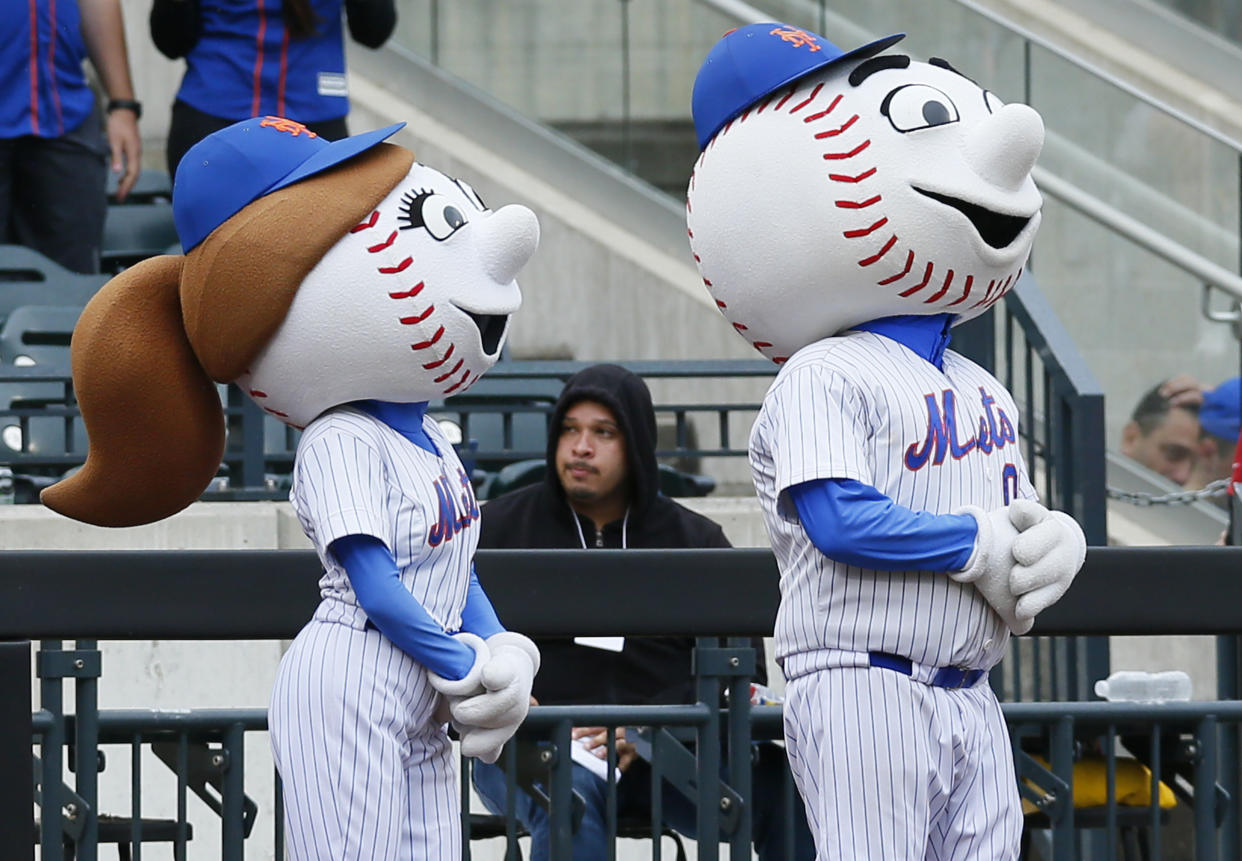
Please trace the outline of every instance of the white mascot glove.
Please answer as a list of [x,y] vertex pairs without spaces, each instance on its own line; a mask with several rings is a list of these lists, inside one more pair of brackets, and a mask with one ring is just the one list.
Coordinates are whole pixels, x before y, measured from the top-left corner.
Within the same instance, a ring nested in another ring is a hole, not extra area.
[[950,578],[960,583],[972,583],[988,603],[998,614],[1014,634],[1021,635],[1029,631],[1033,624],[1033,619],[1019,619],[1016,613],[1017,598],[1011,590],[1011,573],[1015,565],[1013,550],[1014,542],[1019,536],[1018,530],[1012,522],[1009,508],[986,512],[974,506],[966,506],[953,513],[972,515],[977,522],[978,530],[974,551],[963,571],[949,573]]
[[468,632],[460,632],[453,637],[473,649],[475,656],[474,662],[466,676],[459,680],[447,679],[428,669],[429,684],[442,695],[441,701],[436,710],[435,717],[438,723],[447,723],[450,719],[449,709],[452,701],[480,693],[485,689],[481,680],[484,668],[491,659],[490,649],[482,638]]
[[540,666],[540,654],[534,643],[522,634],[505,631],[489,637],[485,644],[491,656],[482,669],[480,679],[483,691],[461,698],[450,698],[449,705],[454,724],[460,733],[462,753],[492,763],[496,761],[504,744],[515,732],[528,713],[533,679]]
[[1010,507],[1012,521],[1021,534],[1013,542],[1013,555],[1016,561],[1011,574],[1010,587],[1017,600],[1015,614],[1019,620],[1033,621],[1038,614],[1059,600],[1067,590],[1084,562],[1086,553],[1085,536],[1079,524],[1064,512],[1048,510],[1038,503],[1030,500],[1016,500]]

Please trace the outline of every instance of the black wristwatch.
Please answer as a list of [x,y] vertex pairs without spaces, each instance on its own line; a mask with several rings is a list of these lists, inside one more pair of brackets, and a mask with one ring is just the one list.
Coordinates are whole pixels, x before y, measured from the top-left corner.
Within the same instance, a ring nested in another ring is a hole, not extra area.
[[106,112],[110,114],[115,110],[120,109],[126,109],[131,111],[135,114],[135,119],[140,119],[142,114],[142,103],[133,99],[112,99],[107,102]]

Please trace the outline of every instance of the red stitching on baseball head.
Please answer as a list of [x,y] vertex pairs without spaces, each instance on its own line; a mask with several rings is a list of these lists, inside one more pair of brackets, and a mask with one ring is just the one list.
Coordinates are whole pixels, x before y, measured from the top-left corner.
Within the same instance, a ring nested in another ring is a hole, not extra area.
[[[842,99],[842,94],[837,94],[828,107],[821,111],[809,115],[803,119],[804,123],[808,123],[823,118],[833,111]],[[856,121],[857,116],[853,117]]]
[[876,173],[876,168],[873,167],[855,176],[829,173],[829,179],[839,182],[856,183],[868,178]]
[[823,153],[823,160],[841,160],[851,158],[857,155],[870,146],[870,141],[868,138],[852,150],[844,153]]
[[877,286],[886,286],[903,278],[910,272],[915,258],[915,254],[913,250],[910,250],[904,267],[899,273],[877,282]]
[[882,200],[882,195],[876,195],[863,201],[839,200],[835,201],[835,205],[840,208],[851,209],[861,209],[873,205]]
[[872,265],[883,257],[892,247],[898,239],[894,233],[889,239],[875,255],[858,261],[858,265],[864,267]]
[[422,313],[415,316],[404,317],[398,318],[403,325],[414,325],[422,322],[434,312],[435,308],[434,304],[427,307]]
[[425,286],[424,282],[421,281],[408,291],[393,293],[388,294],[390,298],[396,300],[412,298],[418,295]]
[[925,300],[925,304],[930,304],[940,299],[948,290],[954,278],[954,270],[949,269],[947,276],[941,289]]
[[947,305],[946,307],[952,307],[964,301],[970,294],[973,284],[974,279],[973,275],[968,275],[964,284],[964,291],[962,296]]
[[395,241],[398,235],[398,231],[393,231],[388,238],[388,239],[381,243],[367,248],[368,251],[372,253],[376,253],[390,247]]
[[378,270],[380,274],[396,274],[402,272],[411,265],[413,261],[413,257],[406,257],[401,263],[395,266],[387,267],[379,267]]
[[835,129],[831,129],[818,133],[814,135],[815,139],[821,140],[837,136],[849,129],[860,117],[856,114],[843,124]]
[[902,297],[907,297],[915,293],[920,291],[926,287],[930,281],[931,275],[934,267],[934,263],[929,261],[927,265],[923,279],[920,283],[897,294]]
[[445,353],[443,357],[438,360],[424,364],[422,367],[427,370],[433,370],[445,364],[452,355],[454,351],[454,344],[450,344],[448,349]]
[[426,349],[434,345],[444,335],[444,327],[440,326],[429,340],[412,344],[411,347],[414,350],[419,350]]
[[842,235],[846,238],[860,238],[869,235],[881,227],[888,223],[887,217],[883,217],[866,228],[844,231]]
[[822,83],[818,83],[807,98],[790,109],[791,114],[796,113],[816,99],[824,84]]
[[378,220],[379,214],[378,210],[374,210],[371,214],[368,220],[358,224],[349,230],[350,233],[356,233],[369,228],[374,227]]

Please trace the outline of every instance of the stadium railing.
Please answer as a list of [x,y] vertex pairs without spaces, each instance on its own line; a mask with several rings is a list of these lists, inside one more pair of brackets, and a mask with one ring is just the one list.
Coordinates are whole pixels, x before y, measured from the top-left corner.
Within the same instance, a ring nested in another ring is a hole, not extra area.
[[[32,724],[40,755],[36,776],[43,813],[41,859],[62,859],[64,834],[80,858],[93,858],[98,841],[100,745],[126,744],[135,763],[143,747],[157,744],[177,775],[177,817],[172,838],[184,858],[187,792],[213,799],[221,819],[222,859],[241,859],[255,814],[247,802],[241,761],[246,734],[266,728],[263,710],[118,711],[97,709],[101,670],[97,639],[288,639],[305,623],[318,600],[316,556],[310,551],[168,551],[94,552],[8,552],[0,569],[0,589],[11,599],[0,603],[0,783],[0,858],[32,858]],[[499,612],[514,628],[538,636],[653,636],[676,633],[700,638],[698,703],[686,706],[544,707],[534,710],[523,731],[545,747],[556,841],[569,840],[568,735],[570,725],[690,727],[701,755],[692,760],[698,786],[714,787],[722,741],[730,789],[700,805],[699,834],[723,833],[732,847],[748,846],[746,768],[751,737],[779,736],[779,706],[750,708],[748,695],[754,652],[730,639],[770,633],[778,600],[774,559],[766,549],[652,551],[486,551],[479,554],[478,571]],[[1112,703],[1007,703],[1004,707],[1018,750],[1023,793],[1034,802],[1058,861],[1074,858],[1085,820],[1099,829],[1099,839],[1115,850],[1122,818],[1132,827],[1136,810],[1118,803],[1115,738],[1149,767],[1153,788],[1171,784],[1192,811],[1195,859],[1238,858],[1237,797],[1220,789],[1236,784],[1239,762],[1224,752],[1224,741],[1237,738],[1242,701],[1217,700],[1151,705]],[[1066,597],[1037,620],[1037,635],[1105,635],[1242,634],[1242,621],[1231,602],[1220,600],[1236,583],[1236,548],[1090,548],[1085,568]],[[1074,808],[1074,768],[1084,731],[1103,737],[1109,797],[1091,821]],[[1159,853],[1165,816],[1156,804],[1146,804],[1146,836]],[[44,640],[36,665],[45,697],[33,709],[30,640]],[[135,771],[128,822],[142,822],[142,777]],[[66,678],[74,681],[75,714],[69,717],[56,693]],[[611,613],[583,615],[579,603],[584,587]],[[1024,738],[1042,741],[1047,768],[1025,756]],[[73,789],[60,785],[66,755],[75,767]],[[718,857],[716,842],[699,841],[699,858]],[[722,684],[732,688],[727,710],[714,709]],[[61,830],[47,825],[47,811],[61,811]]]

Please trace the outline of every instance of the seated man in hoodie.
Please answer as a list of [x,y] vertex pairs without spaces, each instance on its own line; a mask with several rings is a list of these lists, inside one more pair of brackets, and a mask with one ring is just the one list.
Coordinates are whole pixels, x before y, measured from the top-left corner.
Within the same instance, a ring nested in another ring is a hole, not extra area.
[[[640,377],[617,365],[587,367],[568,381],[555,407],[550,426],[545,481],[505,494],[482,507],[479,548],[679,548],[731,546],[719,525],[660,494],[655,454],[656,422],[650,391]],[[588,640],[538,640],[543,662],[532,693],[536,702],[548,705],[686,703],[695,702],[691,661],[694,639],[688,638],[629,638],[621,644]],[[753,773],[753,841],[761,859],[785,859],[784,752],[774,744],[757,744]],[[574,835],[574,859],[607,858],[606,780],[582,765],[573,763],[573,786],[586,803],[583,819]],[[617,817],[651,817],[650,771],[618,729],[618,762],[623,774],[617,785]],[[548,813],[523,791],[515,800],[516,816],[531,833],[533,861],[549,857]],[[505,776],[498,766],[476,763],[473,783],[491,811],[502,815],[506,800]],[[662,801],[664,822],[682,833],[694,835],[695,805],[666,783]],[[796,859],[809,859],[815,853],[800,801],[794,798]],[[602,761],[606,756],[607,731],[600,727],[577,727],[572,735]],[[760,649],[757,681],[764,681],[764,661]]]

